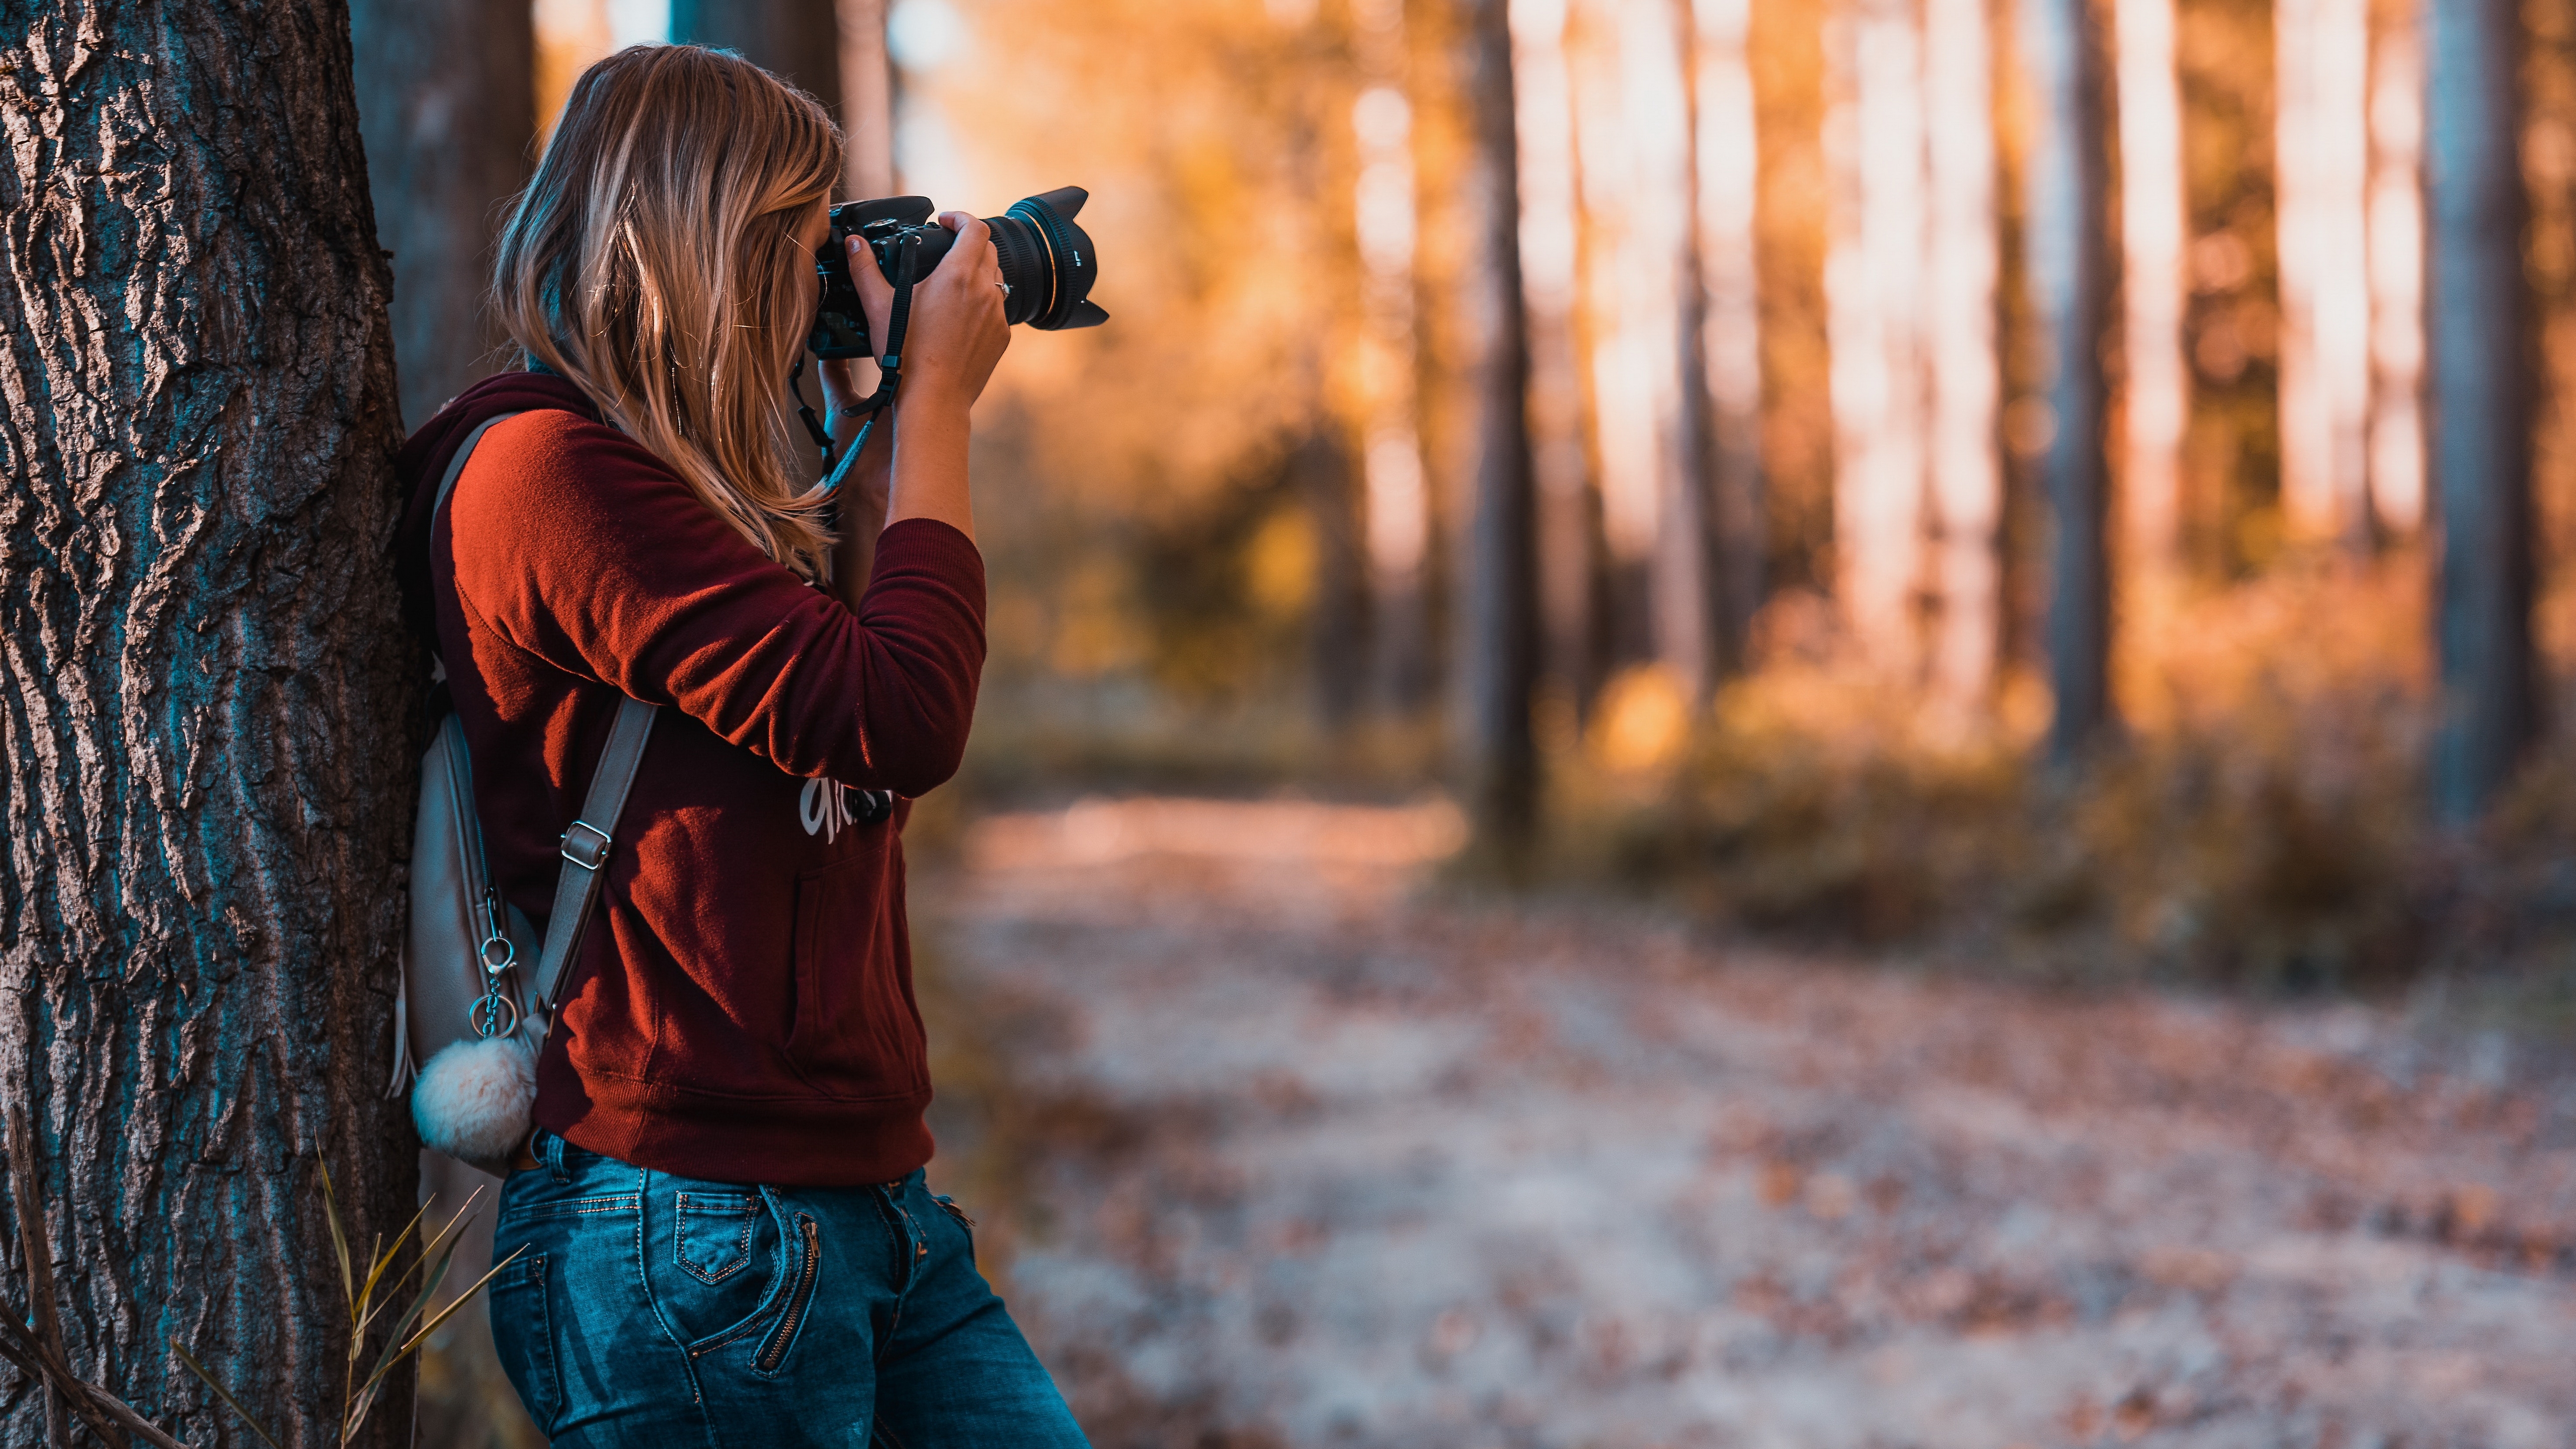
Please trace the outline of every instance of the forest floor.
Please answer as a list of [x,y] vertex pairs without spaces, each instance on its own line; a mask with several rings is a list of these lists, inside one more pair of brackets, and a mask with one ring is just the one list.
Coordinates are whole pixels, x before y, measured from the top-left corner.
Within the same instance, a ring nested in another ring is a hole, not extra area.
[[1136,1446],[2004,1446],[2021,1445],[2576,1446],[2576,1071],[2493,1035],[2439,1039],[2399,1009],[2042,992],[1980,975],[1711,943],[1638,911],[1478,901],[1431,879],[1457,828],[1448,810],[1137,800],[989,818],[917,890],[943,1093],[936,1179],[978,1215],[985,1259],[1102,1449]]

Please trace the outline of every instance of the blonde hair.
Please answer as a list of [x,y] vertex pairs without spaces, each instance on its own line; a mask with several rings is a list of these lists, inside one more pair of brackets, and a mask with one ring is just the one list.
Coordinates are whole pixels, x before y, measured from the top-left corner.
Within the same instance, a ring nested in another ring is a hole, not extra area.
[[579,78],[537,169],[501,235],[494,277],[494,308],[514,342],[583,389],[615,424],[670,465],[702,500],[769,556],[811,580],[825,577],[831,537],[825,525],[826,494],[799,484],[789,468],[797,444],[780,401],[811,324],[795,274],[814,263],[798,236],[826,204],[842,166],[842,137],[828,114],[811,98],[737,56],[692,45],[633,47],[598,62]]

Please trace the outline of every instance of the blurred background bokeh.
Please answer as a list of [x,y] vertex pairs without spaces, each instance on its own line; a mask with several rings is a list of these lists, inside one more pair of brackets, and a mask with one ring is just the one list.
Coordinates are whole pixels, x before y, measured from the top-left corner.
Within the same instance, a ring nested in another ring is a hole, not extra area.
[[[991,577],[990,656],[967,769],[916,815],[914,853],[972,881],[979,821],[1166,797],[1313,803],[1321,815],[1206,817],[1174,858],[1283,828],[1335,861],[1395,829],[1420,892],[1510,911],[1609,909],[1799,960],[1924,964],[1983,991],[2198,993],[2230,1002],[2344,1005],[2551,1062],[2576,1021],[2576,419],[2576,7],[2561,0],[821,0],[817,0],[356,0],[353,29],[410,426],[497,365],[479,300],[494,221],[580,69],[618,46],[688,40],[735,47],[833,105],[851,137],[851,196],[913,191],[982,214],[1065,183],[1087,187],[1108,327],[1018,337],[977,419],[977,522]],[[451,1353],[424,1399],[473,1443],[489,1371]],[[942,1139],[1037,1152],[992,1122],[1050,1120],[987,1103]],[[1009,1093],[1004,1065],[959,1059],[965,1101]],[[2060,1438],[2129,1432],[2115,1393]]]

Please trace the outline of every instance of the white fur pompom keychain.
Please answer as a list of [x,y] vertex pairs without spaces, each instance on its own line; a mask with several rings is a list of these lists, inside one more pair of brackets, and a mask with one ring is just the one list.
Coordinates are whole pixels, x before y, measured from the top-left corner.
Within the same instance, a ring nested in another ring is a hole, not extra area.
[[412,1095],[412,1112],[423,1144],[496,1175],[505,1175],[510,1161],[529,1133],[535,1093],[535,1053],[520,1034],[514,1032],[487,1038],[470,1038],[450,1043],[435,1054],[420,1073]]

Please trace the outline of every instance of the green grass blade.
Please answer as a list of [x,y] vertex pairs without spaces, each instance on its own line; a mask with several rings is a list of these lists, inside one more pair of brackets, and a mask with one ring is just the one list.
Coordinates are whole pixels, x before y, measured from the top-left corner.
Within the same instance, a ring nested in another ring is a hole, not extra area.
[[170,1347],[184,1365],[211,1388],[225,1404],[272,1449],[282,1449],[277,1440],[209,1372],[173,1337],[167,1340]]

